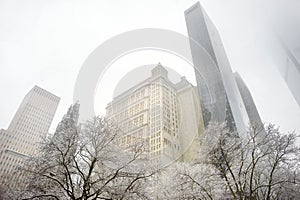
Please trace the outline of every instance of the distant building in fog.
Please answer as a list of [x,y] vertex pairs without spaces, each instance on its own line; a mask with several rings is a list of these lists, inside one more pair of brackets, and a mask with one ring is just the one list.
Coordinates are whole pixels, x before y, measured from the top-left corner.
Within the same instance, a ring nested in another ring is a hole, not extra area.
[[278,42],[281,48],[279,48],[278,53],[279,54],[275,56],[278,62],[277,63],[278,68],[281,74],[287,85],[294,97],[296,101],[300,108],[300,40],[299,38],[300,30],[297,36],[298,41],[288,41],[288,38],[289,39],[287,35],[278,37]]
[[[240,135],[244,136],[248,132],[249,118],[233,74],[220,37],[218,32],[213,24],[201,6],[199,2],[185,11],[185,16],[188,33],[190,40],[190,45],[198,88],[200,96],[201,108],[203,112],[204,123],[206,127],[210,121],[220,123],[226,122],[229,128],[237,130]],[[211,61],[206,58],[209,56]]]
[[198,137],[199,131],[203,129],[203,125],[198,94],[197,89],[193,86],[183,77],[179,83],[173,84],[168,78],[168,71],[159,63],[152,71],[152,76],[116,97],[108,105],[106,109],[106,117],[111,121],[118,125],[123,132],[124,136],[120,139],[119,144],[126,149],[139,140],[147,141],[148,151],[148,156],[152,159],[159,159],[164,162],[170,162],[178,159],[187,160],[193,159],[199,147],[197,143],[194,139]]
[[41,88],[35,85],[26,95],[23,100],[9,126],[7,130],[1,129],[0,138],[0,176],[12,173],[16,167],[21,164],[23,160],[35,154],[38,150],[39,144],[42,140],[47,134],[58,105],[60,100],[60,98]]
[[283,12],[278,15],[273,16],[271,23],[270,30],[272,34],[270,38],[275,40],[270,43],[270,54],[275,65],[281,74],[288,87],[300,109],[300,46],[300,25],[299,27],[300,19],[296,13],[292,12],[296,10],[290,10],[290,12]]

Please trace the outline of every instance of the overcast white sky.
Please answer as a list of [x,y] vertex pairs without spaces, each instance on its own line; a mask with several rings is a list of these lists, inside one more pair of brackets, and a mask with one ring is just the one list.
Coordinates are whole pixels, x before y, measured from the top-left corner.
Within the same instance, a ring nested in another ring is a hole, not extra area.
[[[196,2],[196,0],[157,0],[147,1],[143,0],[125,1],[118,0],[82,1],[41,0],[37,1],[29,0],[0,0],[0,89],[1,93],[0,108],[0,128],[7,128],[24,96],[35,84],[62,98],[52,125],[50,132],[53,132],[57,124],[72,102],[74,85],[79,70],[86,57],[100,44],[114,35],[137,28],[160,28],[169,29],[187,35],[183,11]],[[272,49],[267,48],[268,36],[265,31],[265,21],[272,17],[286,14],[293,8],[300,8],[296,6],[297,0],[201,0],[202,4],[218,29],[223,40],[233,71],[238,71],[250,89],[260,114],[264,122],[272,122],[281,126],[283,131],[300,130],[300,110],[279,73],[270,53]],[[161,62],[170,67],[174,65],[182,66],[180,61],[169,55],[148,52],[143,55],[131,55],[131,59],[121,61],[114,66],[116,70],[126,63],[126,66],[136,66]],[[106,95],[110,94],[114,89],[112,84],[107,86]],[[96,110],[102,110],[101,105],[95,105]],[[112,79],[115,74],[111,73],[107,75]],[[184,75],[192,78],[192,72]],[[118,81],[122,77],[115,77],[114,82]]]

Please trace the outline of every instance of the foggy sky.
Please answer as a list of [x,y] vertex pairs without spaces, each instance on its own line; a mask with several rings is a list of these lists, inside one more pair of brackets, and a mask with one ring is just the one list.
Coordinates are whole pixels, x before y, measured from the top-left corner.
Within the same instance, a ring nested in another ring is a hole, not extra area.
[[[193,0],[160,0],[144,1],[138,0],[130,1],[112,0],[90,1],[78,1],[72,0],[68,1],[54,0],[49,1],[43,0],[36,1],[30,0],[25,1],[17,0],[0,0],[0,89],[1,93],[0,110],[0,128],[7,128],[12,118],[26,93],[36,84],[62,98],[50,130],[52,132],[72,101],[74,84],[79,70],[86,57],[100,44],[114,35],[137,28],[160,28],[169,29],[187,35],[183,12],[197,1]],[[274,19],[293,13],[294,17],[300,17],[297,11],[300,7],[296,0],[202,0],[201,3],[219,31],[223,41],[233,71],[238,71],[251,91],[263,122],[272,122],[281,126],[283,131],[300,130],[300,110],[277,69],[276,64],[272,56],[272,50],[268,45],[272,37],[268,31],[267,24]],[[151,64],[160,62],[154,55]]]

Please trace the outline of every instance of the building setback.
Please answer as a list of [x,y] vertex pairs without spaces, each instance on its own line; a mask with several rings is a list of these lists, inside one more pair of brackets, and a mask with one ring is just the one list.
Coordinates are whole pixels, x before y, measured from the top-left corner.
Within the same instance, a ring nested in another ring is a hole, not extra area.
[[173,84],[168,78],[168,71],[159,63],[152,71],[152,76],[116,97],[108,105],[106,109],[106,117],[120,128],[123,132],[119,144],[126,149],[141,139],[147,143],[148,155],[151,159],[158,159],[164,163],[168,163],[179,159],[190,160],[194,157],[196,152],[199,147],[195,141],[203,127],[202,117],[199,104],[199,99],[197,89],[193,86],[183,77],[179,83]]
[[39,145],[38,145],[47,134],[55,113],[60,100],[60,98],[41,88],[35,85],[26,95],[23,100],[9,126],[7,130],[1,130],[0,137],[0,176],[12,174],[17,166],[21,165],[24,160],[25,159],[33,155],[37,152]]
[[[233,74],[220,37],[218,32],[214,25],[201,6],[199,2],[185,11],[185,16],[188,33],[190,41],[190,45],[198,88],[200,96],[203,115],[205,126],[206,126],[211,122],[222,123],[226,122],[229,128],[236,129],[241,136],[245,136],[248,130],[249,119],[240,93]],[[206,60],[208,56],[210,60]]]

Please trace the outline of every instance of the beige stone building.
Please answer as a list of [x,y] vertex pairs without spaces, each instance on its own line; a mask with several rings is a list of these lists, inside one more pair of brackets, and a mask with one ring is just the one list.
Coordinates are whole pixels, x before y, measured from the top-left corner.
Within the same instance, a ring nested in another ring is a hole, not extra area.
[[0,132],[0,176],[9,174],[13,173],[15,168],[20,165],[21,165],[24,160],[30,156],[34,155],[38,149],[38,145],[47,134],[53,118],[60,100],[60,98],[41,88],[35,85],[24,98],[16,113],[9,126],[7,130],[1,129]]
[[196,88],[189,83],[183,76],[181,81],[175,84],[168,79],[168,71],[159,63],[156,67],[152,69],[152,76],[114,98],[108,105],[106,109],[106,117],[120,128],[123,134],[120,139],[119,144],[126,149],[141,139],[147,143],[147,155],[152,159],[159,159],[165,163],[168,163],[179,159],[188,160],[192,159],[197,151],[199,144],[195,139],[199,136],[203,127],[203,122],[200,109],[199,99]]

